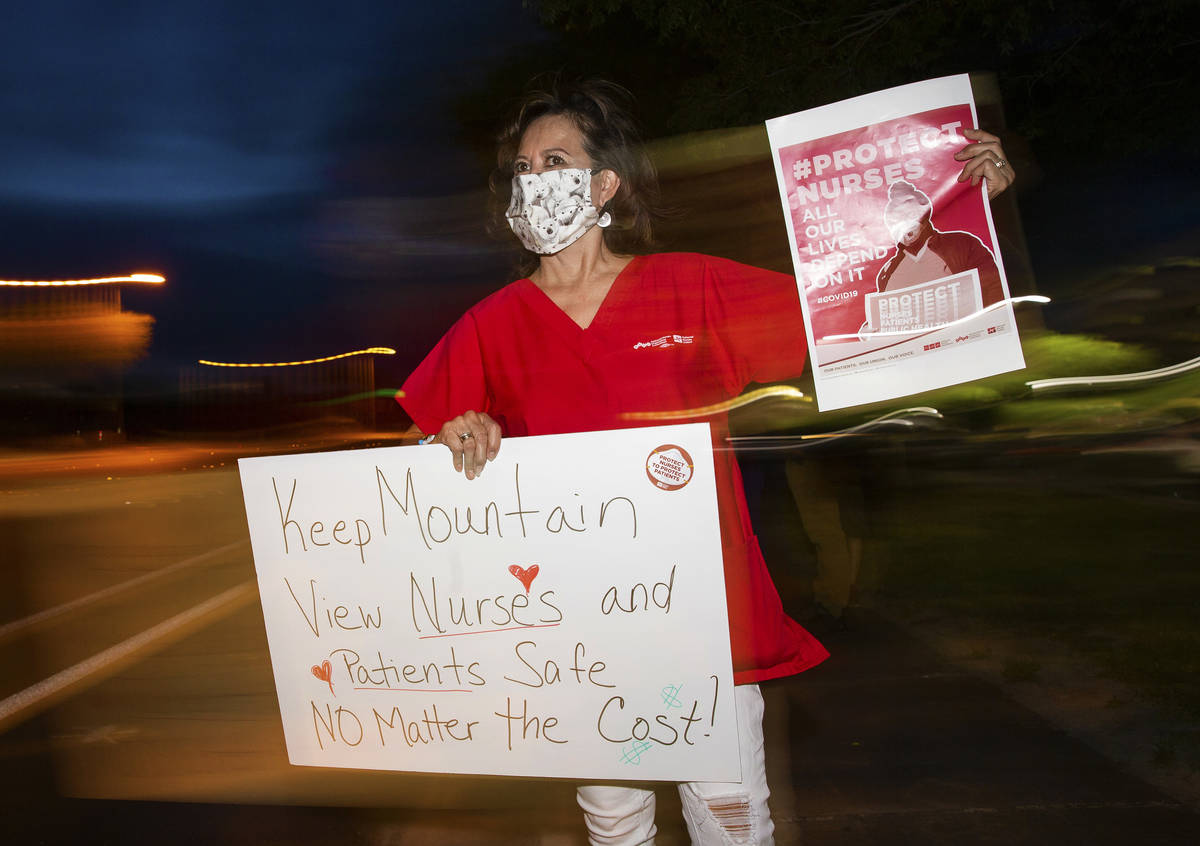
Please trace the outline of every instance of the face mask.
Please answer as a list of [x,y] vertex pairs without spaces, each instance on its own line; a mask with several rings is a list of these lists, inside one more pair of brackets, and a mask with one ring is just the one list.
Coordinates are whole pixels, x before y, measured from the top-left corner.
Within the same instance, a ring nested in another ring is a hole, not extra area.
[[905,246],[909,246],[915,242],[921,231],[921,218],[911,218],[892,223],[889,227],[889,231],[893,240]]
[[590,195],[591,169],[568,168],[528,174],[518,174],[513,177],[511,202],[506,214],[510,227],[525,247],[532,252],[543,255],[555,254],[577,240],[601,220],[599,212],[592,204]]

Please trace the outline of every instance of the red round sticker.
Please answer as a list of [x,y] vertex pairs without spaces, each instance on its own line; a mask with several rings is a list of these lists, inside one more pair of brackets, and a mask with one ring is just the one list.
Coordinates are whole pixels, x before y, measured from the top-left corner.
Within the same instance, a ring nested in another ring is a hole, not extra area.
[[692,478],[694,467],[692,458],[688,452],[680,446],[672,444],[665,444],[653,450],[647,458],[646,467],[647,476],[654,485],[664,490],[673,491],[684,487]]

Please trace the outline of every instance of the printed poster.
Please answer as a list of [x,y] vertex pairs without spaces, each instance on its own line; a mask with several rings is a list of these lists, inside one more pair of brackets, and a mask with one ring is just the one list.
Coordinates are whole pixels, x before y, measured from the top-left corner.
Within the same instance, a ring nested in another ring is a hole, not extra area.
[[1025,367],[985,188],[956,181],[963,165],[952,156],[969,143],[961,130],[977,127],[976,110],[967,74],[907,85],[770,120],[767,125],[805,321],[819,409],[828,410],[891,399]]
[[738,781],[740,772],[724,579],[709,426],[693,424],[606,432],[505,439],[497,459],[474,481],[454,471],[445,447],[417,446],[242,459],[239,468],[287,749],[293,765],[595,779]]

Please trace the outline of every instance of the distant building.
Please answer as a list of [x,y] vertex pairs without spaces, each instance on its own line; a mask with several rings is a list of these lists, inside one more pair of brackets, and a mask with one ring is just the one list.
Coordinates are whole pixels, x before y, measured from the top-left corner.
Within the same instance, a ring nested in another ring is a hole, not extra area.
[[375,429],[377,403],[374,361],[375,355],[393,355],[394,351],[387,348],[371,348],[311,360],[265,363],[234,363],[202,362],[181,371],[179,388],[185,429],[205,431],[259,430],[264,432],[294,424],[318,421]]
[[122,310],[121,282],[162,281],[160,277],[123,277],[114,280],[65,283],[34,283],[0,282],[0,434],[17,438],[62,435],[79,436],[89,441],[123,434],[123,378],[129,367],[147,354],[154,319],[149,315]]

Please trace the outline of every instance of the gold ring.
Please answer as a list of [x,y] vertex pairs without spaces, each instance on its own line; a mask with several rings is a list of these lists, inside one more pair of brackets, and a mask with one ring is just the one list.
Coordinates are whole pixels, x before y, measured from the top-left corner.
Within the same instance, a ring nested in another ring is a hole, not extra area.
[[473,437],[472,433],[468,432],[459,434],[460,440],[465,443],[465,442]]
[[995,159],[994,164],[998,169],[1003,168],[1007,165],[1006,161],[1002,159]]

